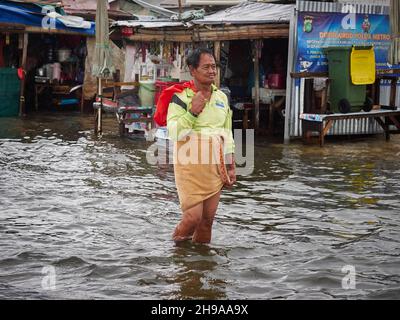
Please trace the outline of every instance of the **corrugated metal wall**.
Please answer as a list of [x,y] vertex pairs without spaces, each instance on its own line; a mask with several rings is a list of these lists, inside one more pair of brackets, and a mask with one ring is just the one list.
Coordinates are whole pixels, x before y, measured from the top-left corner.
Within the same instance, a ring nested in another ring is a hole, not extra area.
[[[382,105],[390,105],[391,84],[391,80],[381,80],[380,83],[380,90],[379,95],[380,93],[380,99],[379,103]],[[399,108],[400,108],[400,80],[398,80],[396,84],[396,89],[395,106]]]
[[357,0],[338,0],[335,2],[344,3],[359,3],[361,2],[365,4],[383,6],[389,6],[390,4],[390,0],[361,0],[363,1]]
[[397,92],[396,97],[396,102],[395,102],[397,107],[400,108],[400,80],[398,80],[397,83],[396,94]]
[[[286,111],[290,116],[285,128],[285,142],[291,138],[296,137],[302,137],[301,121],[299,121],[300,114],[304,109],[304,79],[298,80],[293,79],[288,86],[292,92],[287,95],[288,105]],[[381,133],[382,129],[374,119],[360,119],[356,120],[348,120],[336,121],[335,126],[329,131],[328,135],[368,134]],[[341,12],[345,3],[338,2],[332,3],[325,2],[305,1],[298,0],[296,5],[298,11],[315,12]],[[368,0],[360,4],[360,1],[354,1],[355,7],[357,13],[382,14],[389,14],[390,9],[388,0]],[[389,105],[390,95],[390,87],[388,88],[385,82],[381,82],[380,94],[381,104],[386,101]],[[297,49],[295,43],[293,47],[289,48],[289,54],[295,55]],[[400,103],[400,92],[398,89],[396,100],[397,107]],[[295,26],[294,31],[290,36],[297,38],[296,31],[298,26]],[[297,16],[295,12],[294,20],[297,21]],[[400,81],[397,86],[400,90]],[[352,1],[344,1],[348,3]]]
[[389,59],[389,63],[394,64],[400,64],[400,2],[397,0],[391,0],[391,11],[390,18],[391,26],[391,30],[393,38],[392,43],[390,49]]

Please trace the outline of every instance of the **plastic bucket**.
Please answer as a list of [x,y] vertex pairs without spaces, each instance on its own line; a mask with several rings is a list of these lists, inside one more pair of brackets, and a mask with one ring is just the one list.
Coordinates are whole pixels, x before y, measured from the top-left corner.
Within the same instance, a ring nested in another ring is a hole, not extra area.
[[285,85],[285,81],[284,76],[283,74],[272,74],[268,75],[268,84],[269,88],[276,89],[284,89]]
[[53,74],[52,79],[55,80],[60,81],[61,77],[61,64],[59,63],[54,63],[53,66]]
[[154,107],[155,88],[155,84],[151,82],[151,83],[140,82],[139,89],[139,93],[140,105],[146,107]]

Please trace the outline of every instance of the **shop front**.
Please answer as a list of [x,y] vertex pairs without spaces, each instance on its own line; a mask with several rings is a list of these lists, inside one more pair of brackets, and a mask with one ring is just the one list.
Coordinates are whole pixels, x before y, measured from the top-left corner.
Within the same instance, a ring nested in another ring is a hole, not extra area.
[[[191,22],[189,26],[180,22],[162,21],[121,21],[113,24],[113,38],[123,39],[126,53],[125,74],[124,81],[139,81],[139,92],[143,92],[153,93],[152,100],[154,108],[161,90],[170,84],[190,80],[190,74],[185,65],[185,57],[192,48],[203,46],[213,50],[218,64],[216,83],[229,97],[234,116],[234,128],[254,128],[260,133],[276,134],[283,137],[284,121],[283,109],[285,105],[288,51],[289,21],[295,6],[260,3],[244,3]],[[137,129],[140,124],[134,124]]]
[[[351,4],[298,1],[294,18],[291,23],[289,51],[291,78],[288,82],[288,90],[286,109],[287,118],[285,124],[285,141],[305,136],[309,138],[315,134],[323,145],[323,137],[327,135],[349,135],[372,134],[398,130],[400,126],[398,117],[391,113],[385,123],[381,123],[380,118],[384,119],[388,109],[395,111],[400,108],[398,96],[400,83],[396,71],[398,67],[388,63],[388,59],[391,40],[389,1],[381,2],[372,0],[364,4]],[[369,81],[357,81],[356,66],[359,72]],[[371,57],[361,52],[372,53]],[[380,111],[383,117],[378,117]],[[373,114],[367,114],[372,110]]]
[[86,38],[81,36],[69,35],[58,36],[56,35],[31,35],[28,50],[27,81],[27,94],[31,95],[26,104],[26,113],[31,112],[49,110],[79,110],[81,103],[81,95],[85,69],[84,63],[86,55]]
[[0,116],[11,116],[20,115],[41,110],[61,110],[72,107],[79,110],[81,94],[78,89],[83,85],[86,50],[86,38],[94,36],[94,24],[77,17],[64,16],[57,12],[57,7],[52,11],[31,3],[28,4],[10,1],[0,1],[0,80],[1,84],[0,99]]

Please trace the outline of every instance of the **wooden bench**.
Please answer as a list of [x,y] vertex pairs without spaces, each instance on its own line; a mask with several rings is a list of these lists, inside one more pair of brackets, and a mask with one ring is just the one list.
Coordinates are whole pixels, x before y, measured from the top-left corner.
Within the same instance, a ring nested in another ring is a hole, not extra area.
[[[303,126],[303,139],[310,143],[311,141],[313,132],[317,132],[320,145],[323,146],[325,141],[325,137],[333,126],[336,120],[342,120],[353,119],[374,118],[384,131],[387,141],[390,141],[390,133],[400,133],[400,122],[398,117],[400,117],[400,109],[394,110],[385,110],[381,109],[379,110],[373,110],[369,112],[362,112],[343,114],[301,114],[300,116]],[[393,124],[398,130],[391,130],[390,127]]]

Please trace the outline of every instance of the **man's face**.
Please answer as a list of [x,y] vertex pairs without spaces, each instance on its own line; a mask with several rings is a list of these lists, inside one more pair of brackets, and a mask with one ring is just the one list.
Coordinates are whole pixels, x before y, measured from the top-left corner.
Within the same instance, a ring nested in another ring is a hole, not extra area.
[[199,83],[204,84],[210,84],[214,83],[215,77],[217,72],[215,59],[211,55],[207,54],[201,54],[198,68],[191,68],[191,74]]

